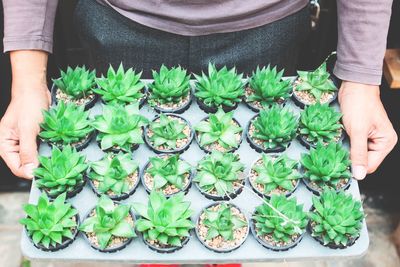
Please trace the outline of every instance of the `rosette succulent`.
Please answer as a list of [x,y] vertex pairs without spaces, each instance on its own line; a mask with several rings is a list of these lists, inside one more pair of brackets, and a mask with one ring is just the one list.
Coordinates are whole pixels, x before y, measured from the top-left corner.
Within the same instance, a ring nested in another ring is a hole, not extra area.
[[183,99],[189,95],[190,91],[190,86],[189,81],[191,76],[187,74],[187,71],[179,66],[168,69],[166,66],[162,65],[159,72],[155,71],[152,71],[152,75],[154,80],[149,86],[150,92],[148,101],[150,105],[154,106],[168,104],[179,104]]
[[194,225],[190,218],[194,212],[190,208],[190,202],[184,201],[184,194],[180,193],[167,199],[162,193],[154,191],[149,196],[148,206],[140,203],[133,203],[133,207],[141,217],[141,218],[137,220],[136,229],[143,234],[144,239],[148,242],[153,241],[158,244],[169,247],[182,247],[184,240],[190,237],[190,230],[194,228]]
[[189,142],[191,135],[191,131],[189,126],[187,122],[182,118],[169,115],[161,114],[158,118],[150,123],[147,132],[148,139],[153,146],[159,150],[174,150],[182,147]]
[[[238,124],[233,118],[233,111],[225,113],[221,107],[215,114],[211,114],[208,118],[199,122],[194,128],[198,135],[199,145],[205,148],[216,143],[220,146],[214,148],[221,150],[223,152],[227,151],[231,151],[239,147],[242,128]],[[212,150],[211,148],[206,150]]]
[[318,103],[313,105],[308,106],[301,114],[300,119],[299,131],[301,135],[305,137],[308,142],[314,145],[319,142],[328,143],[335,141],[340,137],[343,126],[340,122],[341,116],[342,116],[340,112],[338,112],[327,104],[322,104]]
[[87,70],[85,66],[80,67],[78,66],[74,69],[68,67],[66,72],[61,70],[61,77],[58,79],[53,79],[55,86],[67,95],[73,99],[77,99],[82,98],[92,93],[92,89],[94,89],[95,85],[96,72],[94,69],[93,71]]
[[221,70],[217,70],[214,64],[210,63],[208,66],[208,76],[202,72],[202,76],[195,75],[196,81],[196,91],[195,95],[207,106],[216,108],[221,107],[232,107],[239,103],[244,95],[244,82],[242,79],[243,75],[236,72],[236,68],[228,69],[225,65]]
[[96,116],[92,126],[99,131],[97,138],[100,141],[101,149],[106,150],[112,148],[120,149],[124,151],[129,152],[133,146],[144,143],[142,136],[142,127],[147,125],[148,121],[145,117],[139,114],[139,104],[137,101],[136,103],[124,106],[118,105],[103,105],[103,110],[102,115]]
[[321,241],[325,245],[335,245],[341,247],[351,246],[358,237],[359,237],[362,226],[362,222],[364,218],[361,202],[353,199],[352,196],[341,191],[337,193],[333,190],[325,190],[320,197],[313,196],[312,200],[314,209],[310,212],[309,216],[311,221],[311,235]]
[[264,66],[261,70],[258,66],[256,70],[253,73],[249,81],[249,87],[252,93],[248,95],[246,101],[250,103],[256,104],[257,108],[269,107],[271,105],[275,103],[282,103],[288,98],[289,98],[292,92],[292,88],[290,80],[283,80],[282,78],[284,70],[278,72],[276,66],[271,69],[269,64],[266,69]]
[[247,226],[247,222],[243,219],[237,214],[232,214],[232,205],[226,203],[222,203],[217,206],[219,207],[212,206],[208,208],[203,211],[204,217],[202,223],[208,228],[207,231],[206,239],[210,240],[216,237],[221,236],[225,240],[234,240],[234,231],[243,227]]
[[177,155],[173,155],[154,157],[150,157],[149,162],[149,167],[144,171],[152,177],[153,182],[150,188],[157,191],[164,190],[168,186],[172,186],[182,191],[189,181],[188,180],[191,173],[191,165],[185,161],[179,158],[179,154],[175,154]]
[[349,152],[339,144],[331,143],[325,147],[322,143],[318,143],[315,149],[310,150],[309,154],[303,154],[301,157],[301,163],[304,169],[304,178],[317,184],[321,188],[325,186],[336,189],[340,184],[340,180],[347,180],[351,179],[351,175],[350,168],[351,162],[349,158]]
[[[106,249],[110,247],[114,238],[121,238],[124,242],[136,236],[134,229],[134,220],[130,213],[130,206],[122,204],[115,204],[110,198],[105,195],[102,195],[99,200],[96,206],[89,215],[82,223],[79,228],[79,230],[85,232],[86,235],[92,234],[94,235],[100,249]],[[90,242],[92,242],[90,237],[88,237]]]
[[299,78],[298,83],[295,87],[295,90],[300,91],[304,91],[310,93],[316,100],[316,102],[320,102],[321,98],[324,93],[332,93],[337,91],[337,87],[330,78],[330,74],[327,70],[326,66],[326,62],[325,62],[314,71],[298,71]]
[[101,78],[97,78],[96,81],[98,88],[93,91],[100,95],[104,102],[108,103],[119,104],[128,104],[139,101],[146,95],[143,94],[144,84],[140,80],[142,72],[137,73],[130,67],[126,72],[121,62],[116,72],[111,64],[107,72],[107,77],[102,76]]
[[292,111],[287,107],[282,108],[277,105],[274,105],[270,108],[265,110],[261,110],[258,116],[251,122],[250,129],[250,138],[256,141],[259,140],[259,145],[265,149],[273,149],[277,148],[282,147],[286,148],[292,140],[295,137],[298,125],[298,119]]
[[50,197],[55,197],[65,192],[69,194],[84,184],[84,173],[88,166],[84,155],[82,155],[69,145],[67,145],[61,150],[55,146],[52,148],[51,157],[39,156],[40,166],[34,170],[34,174],[36,182],[36,186],[40,189],[44,190]]
[[243,178],[242,173],[244,169],[244,164],[241,163],[238,155],[231,153],[224,153],[214,150],[212,153],[207,155],[198,163],[196,177],[192,180],[197,183],[201,189],[201,190],[210,194],[221,196],[225,196],[230,193],[234,193],[238,183],[242,183]]
[[65,103],[61,101],[55,107],[51,107],[48,111],[43,111],[43,121],[40,125],[42,129],[39,135],[43,139],[57,144],[64,145],[77,143],[85,139],[94,130],[89,119],[89,112],[84,111],[84,106],[78,106],[72,103]]
[[258,184],[263,189],[258,191],[269,196],[274,190],[279,189],[280,191],[289,192],[294,191],[297,180],[301,178],[301,176],[298,170],[298,162],[289,158],[285,155],[274,157],[263,154],[261,159],[252,167],[252,172],[254,172],[255,179],[251,182],[256,184],[256,185],[252,184],[258,189]]
[[129,153],[121,153],[115,154],[107,154],[104,158],[99,161],[93,162],[90,165],[90,171],[87,178],[91,179],[96,188],[99,193],[108,195],[112,197],[115,196],[120,196],[124,194],[129,194],[135,186],[138,179],[139,166],[137,162],[132,159],[132,155]]
[[295,197],[288,199],[282,195],[273,195],[270,200],[265,200],[265,203],[257,207],[252,217],[254,224],[257,237],[266,242],[270,243],[271,241],[277,244],[289,245],[295,242],[305,231],[308,222],[307,213],[303,211],[303,205],[298,205]]
[[20,219],[20,223],[25,226],[28,235],[32,240],[35,245],[39,245],[44,247],[47,249],[56,248],[65,242],[72,242],[77,231],[78,225],[77,215],[78,211],[69,204],[65,202],[66,197],[66,193],[60,194],[52,203],[48,198],[46,194],[42,193],[39,198],[37,205],[31,204],[26,204],[22,207],[28,217]]

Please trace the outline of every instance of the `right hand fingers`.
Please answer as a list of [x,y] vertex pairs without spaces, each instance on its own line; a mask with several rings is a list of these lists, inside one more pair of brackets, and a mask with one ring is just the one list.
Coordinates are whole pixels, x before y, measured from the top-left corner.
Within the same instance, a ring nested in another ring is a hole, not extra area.
[[3,159],[6,164],[15,176],[31,179],[30,176],[26,175],[26,174],[21,166],[20,158],[19,153],[19,147],[18,142],[13,135],[12,131],[6,130],[3,129],[0,134],[0,155]]
[[38,166],[38,162],[37,155],[38,157],[36,137],[39,131],[38,125],[30,121],[25,121],[20,127],[19,154],[21,166],[24,173],[24,177],[33,178],[33,170]]
[[359,129],[355,130],[347,130],[350,137],[350,152],[352,164],[352,169],[353,177],[358,180],[364,179],[367,173],[368,161],[368,138],[367,129]]

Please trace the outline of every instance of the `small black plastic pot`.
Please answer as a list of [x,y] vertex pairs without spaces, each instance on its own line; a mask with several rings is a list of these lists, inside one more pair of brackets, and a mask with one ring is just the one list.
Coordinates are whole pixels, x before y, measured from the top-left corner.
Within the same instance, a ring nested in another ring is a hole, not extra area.
[[[305,103],[293,92],[292,95],[292,100],[299,108],[303,109],[307,106],[310,105]],[[331,77],[330,78],[336,86],[338,88],[340,88],[341,80],[339,80],[336,76],[331,73]],[[334,96],[326,103],[330,104],[334,103],[337,99],[338,93],[338,89],[334,94]],[[298,80],[298,76],[293,80],[293,84]],[[293,91],[295,91],[295,86],[293,86]]]
[[[249,234],[249,221],[245,215],[238,206],[234,205],[233,203],[220,201],[211,204],[202,209],[202,210],[199,215],[196,222],[195,232],[198,239],[202,245],[208,249],[217,253],[228,253],[233,251],[236,250],[242,246],[247,239],[247,238]],[[198,227],[197,227],[200,223],[200,216],[203,214],[205,210],[211,207],[219,205],[224,203],[227,203],[228,205],[233,207],[237,209],[243,214],[246,219],[247,225],[247,231],[245,236],[242,241],[237,245],[231,248],[225,249],[220,249],[214,248],[205,243],[205,242],[201,237],[198,230]]]
[[[141,93],[145,95],[143,97],[139,99],[139,109],[143,107],[146,104],[147,100],[147,89],[148,88],[144,87],[141,92]],[[98,97],[100,98],[100,102],[105,105],[106,105],[109,103],[105,101],[100,97],[102,96]],[[130,104],[132,103],[128,103],[126,104]]]
[[[353,245],[357,241],[360,236],[359,234],[357,237],[350,240],[349,241],[346,245],[341,244],[337,245],[338,244],[332,243],[324,244],[324,242],[322,238],[317,236],[313,236],[312,221],[310,220],[307,226],[307,230],[310,234],[313,239],[317,241],[322,245],[329,248],[334,249],[344,249],[349,247]],[[312,206],[310,210],[311,212],[315,210],[314,206]]]
[[[178,191],[178,192],[172,194],[166,195],[164,196],[168,198],[177,194],[181,192],[184,192],[185,196],[188,193],[190,188],[191,188],[193,176],[194,176],[194,172],[192,168],[190,171],[190,173],[188,179],[189,180],[187,184],[183,189]],[[142,170],[140,174],[140,178],[141,182],[145,189],[148,194],[150,194],[152,190],[149,188],[145,182],[145,174],[150,164],[150,161],[147,161],[147,162]],[[164,154],[163,156],[168,156],[168,154]]]
[[[139,169],[135,171],[139,174],[138,175],[137,180],[128,193],[123,193],[120,195],[110,195],[106,194],[108,197],[114,201],[120,201],[128,198],[135,193],[136,190],[139,184],[140,178],[140,173]],[[100,193],[96,187],[93,182],[93,180],[88,177],[87,178],[88,182],[93,192],[99,197],[106,193]]]
[[[198,98],[196,98],[196,101],[200,109],[207,113],[215,113],[218,111],[218,107],[212,106],[213,107],[208,106],[202,101]],[[224,111],[225,112],[229,112],[236,109],[238,106],[239,102],[236,102],[232,107],[224,105],[221,106],[221,107]]]
[[[84,175],[82,181],[80,184],[76,185],[74,189],[71,191],[66,192],[66,199],[69,199],[74,197],[79,193],[81,192],[86,183],[86,179],[87,179]],[[38,189],[42,192],[45,192],[49,199],[55,199],[60,194],[56,195],[50,195],[46,189],[46,188],[40,188]],[[41,178],[37,178],[35,177],[36,180],[38,180]]]
[[[202,150],[206,153],[210,153],[213,151],[208,149],[203,146],[200,145],[200,139],[199,134],[196,130],[195,132],[195,139],[197,143],[201,150]],[[235,152],[240,146],[243,140],[243,134],[244,130],[242,130],[241,137],[239,143],[237,147],[233,147],[229,150],[223,152],[226,153]],[[240,128],[241,126],[241,125],[234,117],[233,120]],[[206,117],[201,120],[202,121],[204,121],[208,119],[210,117]]]
[[[172,108],[168,109],[160,107],[155,104],[153,105],[149,105],[158,113],[170,113],[181,114],[183,113],[190,107],[193,100],[193,92],[190,88],[189,93],[189,99],[186,103],[182,103],[182,105],[177,107],[178,108]],[[151,94],[151,92],[152,91],[148,90],[148,94]]]
[[202,189],[197,182],[194,182],[195,186],[197,187],[201,194],[205,196],[208,199],[215,201],[221,201],[225,200],[226,201],[231,200],[237,197],[243,190],[244,184],[245,184],[245,180],[243,179],[241,182],[241,186],[233,192],[228,195],[220,196],[211,194],[202,190]]
[[258,115],[257,113],[255,116],[254,116],[250,119],[246,128],[246,139],[250,146],[252,148],[258,152],[259,153],[280,153],[285,151],[291,144],[291,142],[290,141],[286,147],[281,146],[273,148],[268,149],[264,147],[259,145],[260,144],[255,143],[250,135],[250,127],[253,121]]
[[[56,98],[56,94],[58,90],[59,89],[55,86],[54,82],[51,88],[51,99],[53,104],[57,105],[58,101],[57,96]],[[94,95],[93,99],[92,99],[85,104],[85,110],[88,110],[94,106],[98,99],[98,95],[94,93],[92,94]]]
[[[129,238],[123,243],[120,246],[116,247],[102,249],[94,244],[90,242],[90,240],[86,233],[84,232],[82,232],[82,234],[84,238],[92,248],[101,252],[106,253],[113,253],[121,250],[131,243],[134,237],[130,238]],[[90,215],[95,208],[92,208],[85,216],[83,221],[84,221],[91,216]],[[135,225],[136,222],[136,218],[130,209],[129,214],[132,218]],[[113,202],[118,205],[121,203],[117,202]]]
[[[272,195],[268,194],[265,194],[265,193],[258,190],[256,186],[252,183],[250,177],[251,171],[253,168],[253,166],[262,158],[258,158],[251,164],[249,173],[247,178],[248,180],[248,182],[255,193],[261,197],[264,198],[270,199]],[[293,190],[286,193],[285,196],[286,197],[288,198],[290,196],[296,191],[300,183],[300,179],[299,178],[296,182],[296,185],[295,185]],[[279,156],[278,154],[272,154],[270,156],[275,158]]]
[[[81,144],[69,144],[73,147],[78,151],[82,151],[83,149],[87,148],[92,139],[96,136],[96,130],[93,130],[93,131],[89,133]],[[51,146],[55,146],[59,148],[60,149],[61,149],[65,146],[61,143],[55,142],[41,138],[41,141],[47,143]]]
[[[316,148],[316,144],[308,141],[304,135],[300,134],[298,134],[297,137],[297,139],[300,143],[302,145],[307,149]],[[339,139],[336,143],[342,143],[345,137],[344,129],[343,131],[342,129],[341,135]]]
[[[182,117],[178,115],[171,113],[165,113],[166,116],[178,118],[182,120],[189,126],[190,130],[190,134],[188,143],[184,146],[180,148],[165,150],[160,150],[155,147],[151,142],[148,135],[149,128],[148,124],[144,129],[144,138],[145,142],[149,148],[157,154],[169,154],[182,153],[188,149],[194,138],[194,131],[189,121]],[[157,120],[161,116],[157,116],[151,121],[153,122]]]
[[[79,229],[80,222],[80,218],[78,213],[77,215],[76,213],[75,218],[77,225],[75,228],[73,232],[73,238],[71,239],[63,238],[62,243],[55,246],[49,246],[49,248],[44,247],[42,244],[35,244],[32,239],[28,234],[26,227],[24,229],[26,236],[28,236],[28,238],[35,247],[43,251],[48,252],[55,252],[64,249],[74,242],[79,232],[78,227]],[[74,208],[73,205],[72,208]]]
[[260,238],[257,232],[255,225],[255,222],[252,218],[250,224],[251,231],[253,235],[257,241],[259,243],[264,247],[273,251],[278,251],[276,252],[283,251],[287,251],[295,247],[300,243],[306,232],[305,230],[294,242],[289,244],[285,246],[280,246],[282,247],[275,246],[265,241],[264,239]]
[[168,247],[159,247],[155,245],[150,244],[149,241],[144,238],[142,234],[142,239],[146,246],[150,248],[150,249],[159,253],[165,254],[169,254],[177,251],[181,249],[189,242],[190,238],[191,237],[185,237],[181,242],[182,246],[178,247],[174,246]]

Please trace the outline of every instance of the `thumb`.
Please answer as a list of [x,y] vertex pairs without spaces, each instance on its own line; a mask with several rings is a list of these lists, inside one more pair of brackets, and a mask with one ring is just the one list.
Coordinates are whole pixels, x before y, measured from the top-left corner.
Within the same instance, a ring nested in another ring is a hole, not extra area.
[[20,135],[20,140],[19,144],[20,148],[19,155],[21,163],[21,167],[24,174],[29,178],[33,178],[33,170],[38,166],[37,151],[37,144],[36,139],[38,131],[38,126],[33,125],[29,124],[21,128]]
[[368,135],[367,131],[353,131],[349,134],[350,136],[350,153],[352,165],[352,169],[353,177],[358,180],[364,179],[367,173],[368,159]]

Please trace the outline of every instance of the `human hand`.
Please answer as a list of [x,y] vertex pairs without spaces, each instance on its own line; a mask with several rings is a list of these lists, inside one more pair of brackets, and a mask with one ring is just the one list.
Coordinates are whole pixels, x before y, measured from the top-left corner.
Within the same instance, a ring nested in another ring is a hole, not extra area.
[[350,153],[352,164],[353,177],[359,180],[364,179],[367,173],[372,173],[377,169],[384,159],[394,147],[398,140],[397,135],[387,115],[380,98],[379,86],[369,85],[345,81],[343,81],[338,96],[341,110],[343,114],[343,123],[346,131],[350,138]]
[[[39,124],[42,120],[42,110],[48,108],[51,102],[50,94],[46,82],[46,74],[45,67],[47,60],[47,54],[41,54],[44,52],[31,52],[21,53],[17,52],[12,52],[11,59],[13,71],[12,94],[11,101],[3,117],[0,122],[0,155],[13,173],[17,176],[29,179],[33,179],[33,169],[38,166],[36,137],[40,130]],[[32,63],[35,67],[29,68]]]

